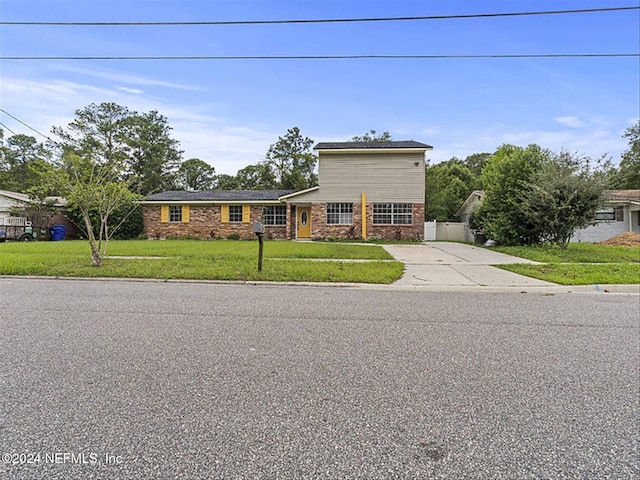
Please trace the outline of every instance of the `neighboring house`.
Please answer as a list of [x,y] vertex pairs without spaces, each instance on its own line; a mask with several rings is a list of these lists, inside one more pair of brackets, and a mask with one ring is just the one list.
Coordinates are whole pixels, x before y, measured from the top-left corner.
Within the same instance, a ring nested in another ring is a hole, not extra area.
[[612,190],[604,192],[607,199],[606,206],[596,212],[595,216],[596,224],[580,230],[576,230],[570,241],[579,242],[600,242],[611,238],[622,233],[632,232],[640,233],[640,190]]
[[421,238],[424,226],[424,189],[425,153],[431,146],[413,141],[393,141],[389,142],[357,142],[319,143],[314,148],[318,153],[318,186],[301,191],[171,191],[150,195],[143,203],[144,233],[151,238],[181,237],[224,238],[234,234],[242,238],[254,238],[253,223],[260,221],[265,225],[265,235],[269,238],[289,239],[368,238],[373,236],[384,238]]
[[471,242],[475,240],[475,232],[471,229],[470,222],[471,217],[476,208],[480,205],[484,196],[484,191],[480,190],[474,190],[454,215],[461,218],[461,222],[465,225],[466,236],[466,240]]
[[[606,205],[595,213],[596,224],[576,231],[570,240],[574,242],[598,242],[606,240],[622,233],[631,232],[640,233],[640,190],[605,190]],[[484,196],[484,192],[479,190],[471,193],[455,215],[460,217],[462,222],[468,226],[471,215],[481,202]],[[473,232],[468,228],[469,241],[473,241]]]
[[0,190],[0,217],[4,218],[14,216],[26,217],[31,222],[33,226],[36,238],[46,238],[48,234],[48,228],[54,225],[64,225],[66,228],[66,237],[73,238],[77,237],[79,230],[66,216],[66,210],[67,200],[61,197],[48,197],[44,200],[52,207],[52,210],[44,210],[38,207],[34,201],[27,195],[22,193]]

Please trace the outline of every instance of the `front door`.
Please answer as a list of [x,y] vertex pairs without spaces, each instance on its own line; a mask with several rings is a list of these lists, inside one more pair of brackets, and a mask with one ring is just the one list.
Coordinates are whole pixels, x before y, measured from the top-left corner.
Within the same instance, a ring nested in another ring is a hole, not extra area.
[[302,239],[306,239],[310,238],[310,234],[311,230],[310,228],[311,216],[310,207],[297,207],[297,238]]

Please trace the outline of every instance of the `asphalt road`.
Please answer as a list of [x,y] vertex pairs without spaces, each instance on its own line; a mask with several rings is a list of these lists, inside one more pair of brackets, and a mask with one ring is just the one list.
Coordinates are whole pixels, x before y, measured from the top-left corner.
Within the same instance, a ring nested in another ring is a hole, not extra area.
[[0,279],[0,454],[0,479],[313,479],[320,478],[405,479],[639,479],[640,301],[638,295],[427,292],[377,289],[13,279]]

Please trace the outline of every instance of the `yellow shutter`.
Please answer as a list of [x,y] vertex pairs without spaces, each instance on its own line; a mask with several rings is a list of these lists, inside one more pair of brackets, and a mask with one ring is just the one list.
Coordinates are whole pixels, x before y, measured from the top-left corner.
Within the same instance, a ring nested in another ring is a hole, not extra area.
[[167,205],[162,205],[161,208],[161,223],[168,223],[169,221],[169,206]]
[[190,209],[189,205],[183,205],[182,208],[182,222],[185,223],[189,223],[190,219]]
[[229,221],[229,205],[221,205],[221,223],[228,223]]
[[245,223],[249,223],[250,221],[250,205],[243,205],[242,208],[242,222]]

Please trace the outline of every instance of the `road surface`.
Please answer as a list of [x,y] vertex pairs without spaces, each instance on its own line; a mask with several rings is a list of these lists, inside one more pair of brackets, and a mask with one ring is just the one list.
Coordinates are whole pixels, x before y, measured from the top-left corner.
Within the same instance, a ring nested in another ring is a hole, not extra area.
[[431,292],[378,288],[339,288],[113,281],[39,280],[0,278],[0,419],[1,479],[214,479],[218,478],[309,479],[357,478],[370,479],[482,479],[639,478],[639,299],[638,295]]

